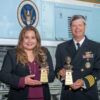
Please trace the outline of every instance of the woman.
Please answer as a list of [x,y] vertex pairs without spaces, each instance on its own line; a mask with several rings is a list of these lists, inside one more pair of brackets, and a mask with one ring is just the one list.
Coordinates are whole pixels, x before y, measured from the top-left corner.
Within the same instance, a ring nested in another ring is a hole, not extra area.
[[51,82],[52,82],[54,78],[54,74],[52,60],[49,52],[46,48],[42,47],[41,46],[41,40],[38,32],[37,29],[31,26],[29,27],[24,27],[21,32],[19,38],[18,44],[16,49],[10,50],[7,53],[4,59],[3,65],[1,70],[0,73],[0,81],[1,81],[9,85],[10,85],[10,89],[8,97],[8,100],[50,100],[50,94],[49,87],[47,83],[44,84],[40,81],[41,67],[43,59],[43,55],[45,55],[47,59],[48,60],[46,60],[49,67],[46,67],[46,69],[48,72],[48,81]]

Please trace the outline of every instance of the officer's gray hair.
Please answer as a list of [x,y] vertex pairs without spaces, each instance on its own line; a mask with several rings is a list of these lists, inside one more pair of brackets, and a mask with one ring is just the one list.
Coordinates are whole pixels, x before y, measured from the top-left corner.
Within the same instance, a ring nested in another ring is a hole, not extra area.
[[73,17],[72,15],[70,22],[70,27],[72,24],[72,22],[78,19],[82,19],[83,22],[86,26],[86,18],[84,16],[80,15],[74,15]]

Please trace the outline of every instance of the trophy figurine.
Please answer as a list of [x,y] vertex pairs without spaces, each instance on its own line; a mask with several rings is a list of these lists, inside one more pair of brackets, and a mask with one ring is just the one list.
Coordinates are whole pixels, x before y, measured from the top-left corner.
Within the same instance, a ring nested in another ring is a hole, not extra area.
[[74,67],[70,64],[71,62],[71,58],[70,57],[66,57],[65,59],[65,63],[66,63],[64,66],[64,67],[66,71],[65,81],[65,85],[69,85],[73,84],[72,71],[72,67]]
[[43,83],[47,83],[48,81],[48,73],[47,69],[48,65],[46,59],[47,61],[47,59],[46,55],[43,55],[41,66],[41,68],[40,81]]

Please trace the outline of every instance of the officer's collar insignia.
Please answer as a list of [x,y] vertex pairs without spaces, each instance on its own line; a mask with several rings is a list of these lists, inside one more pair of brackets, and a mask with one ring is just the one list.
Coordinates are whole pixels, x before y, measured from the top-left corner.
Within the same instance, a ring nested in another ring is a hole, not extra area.
[[29,26],[34,26],[34,27],[38,24],[39,18],[39,13],[37,7],[34,2],[33,2],[30,0],[24,0],[26,1],[22,1],[19,6],[17,12],[17,17],[19,22],[22,27]]

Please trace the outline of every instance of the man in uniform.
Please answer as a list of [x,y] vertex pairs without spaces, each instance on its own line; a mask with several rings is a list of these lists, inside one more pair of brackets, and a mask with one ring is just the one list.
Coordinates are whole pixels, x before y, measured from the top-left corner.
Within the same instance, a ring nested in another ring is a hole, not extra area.
[[[84,16],[80,15],[76,15],[72,16],[70,24],[71,29],[73,38],[72,39],[60,44],[57,46],[56,55],[56,67],[55,71],[57,76],[60,80],[62,83],[61,100],[99,100],[98,97],[97,85],[97,81],[100,77],[100,44],[87,38],[85,35],[86,20]],[[68,68],[72,71],[70,76],[70,74],[69,74],[66,79],[66,75],[68,74],[65,67],[63,67],[67,65],[72,68]],[[71,81],[71,76],[73,81],[71,84],[67,85],[65,84],[65,80],[67,81]],[[68,60],[69,59],[71,60]]]

